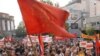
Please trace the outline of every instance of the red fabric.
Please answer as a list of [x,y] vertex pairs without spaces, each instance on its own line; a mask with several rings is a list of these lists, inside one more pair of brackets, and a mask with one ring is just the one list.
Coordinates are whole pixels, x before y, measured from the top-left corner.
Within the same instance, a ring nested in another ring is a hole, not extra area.
[[57,36],[68,37],[76,37],[74,35],[67,32],[64,28],[64,26],[66,18],[68,18],[69,14],[67,11],[62,10],[58,8],[53,7],[49,5],[42,3],[39,2],[35,0],[18,0],[19,5],[22,13],[23,19],[25,23],[26,29],[28,34],[38,34],[49,33],[53,34]]
[[38,36],[39,41],[41,50],[41,56],[45,55],[44,54],[44,47],[43,38],[40,36]]
[[11,42],[15,39],[14,38],[10,36],[6,36],[4,39],[5,42]]
[[96,40],[96,46],[95,44],[96,51],[95,49],[96,55],[96,56],[100,56],[99,54],[100,52],[100,41],[98,40]]

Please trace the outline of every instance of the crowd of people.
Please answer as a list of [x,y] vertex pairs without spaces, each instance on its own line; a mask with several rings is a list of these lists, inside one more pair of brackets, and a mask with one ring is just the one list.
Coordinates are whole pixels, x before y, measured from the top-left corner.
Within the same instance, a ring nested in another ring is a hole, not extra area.
[[95,51],[91,51],[94,49],[86,49],[82,47],[79,46],[79,42],[74,45],[70,44],[72,43],[68,43],[64,41],[60,42],[62,41],[58,42],[55,42],[50,45],[49,46],[46,42],[45,47],[45,56],[95,56],[95,52],[94,54]]
[[[65,41],[54,41],[51,43],[44,43],[44,56],[95,56],[95,55],[94,51],[95,53],[94,49],[86,49],[82,47],[79,46],[79,41],[75,43],[77,44],[72,44],[75,42],[71,40],[69,41],[63,40]],[[13,41],[15,42],[8,43],[7,47],[6,44],[4,46],[0,47],[0,56],[37,56],[35,55],[40,56],[41,50],[40,52],[40,47],[39,43],[34,44],[36,45],[32,44],[36,47],[34,48],[32,46],[28,46],[24,44],[20,41]],[[35,49],[35,51],[33,50]]]

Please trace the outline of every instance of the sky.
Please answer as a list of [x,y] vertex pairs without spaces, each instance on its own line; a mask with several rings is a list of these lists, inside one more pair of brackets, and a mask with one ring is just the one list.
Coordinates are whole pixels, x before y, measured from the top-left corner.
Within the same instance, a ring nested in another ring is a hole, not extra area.
[[[17,0],[0,0],[0,12],[8,13],[9,15],[14,16],[15,23],[15,27],[17,27],[20,21],[22,21],[22,16],[18,5]],[[61,7],[66,5],[66,3],[67,5],[70,0],[50,0],[55,3],[55,2],[59,3],[59,4]]]

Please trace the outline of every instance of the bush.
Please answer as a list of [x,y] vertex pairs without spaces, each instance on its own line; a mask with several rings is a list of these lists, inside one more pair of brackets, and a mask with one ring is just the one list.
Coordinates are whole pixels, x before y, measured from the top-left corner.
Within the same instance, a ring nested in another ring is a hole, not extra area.
[[0,39],[2,39],[4,37],[1,33],[0,35]]
[[85,30],[87,35],[94,35],[95,31],[94,32],[94,28],[88,28]]

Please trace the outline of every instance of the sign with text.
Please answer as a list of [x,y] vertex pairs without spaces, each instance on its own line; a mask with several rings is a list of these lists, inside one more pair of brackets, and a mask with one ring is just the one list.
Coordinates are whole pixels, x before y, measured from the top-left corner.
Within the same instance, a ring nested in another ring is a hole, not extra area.
[[80,47],[86,47],[87,41],[81,41],[80,43]]
[[93,43],[87,43],[86,45],[86,49],[93,49]]

